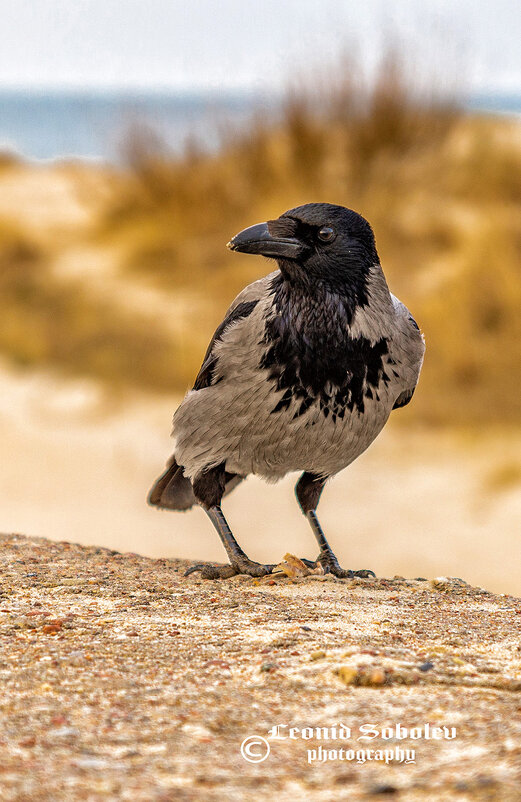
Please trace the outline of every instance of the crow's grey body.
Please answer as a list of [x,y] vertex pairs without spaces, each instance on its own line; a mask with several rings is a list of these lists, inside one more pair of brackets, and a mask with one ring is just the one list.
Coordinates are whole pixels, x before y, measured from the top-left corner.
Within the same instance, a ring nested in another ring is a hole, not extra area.
[[193,478],[204,469],[225,463],[226,471],[244,476],[254,473],[274,482],[290,471],[302,470],[323,476],[335,474],[355,460],[371,443],[380,432],[398,398],[414,391],[422,363],[424,347],[423,338],[405,306],[390,294],[380,266],[374,266],[368,281],[369,305],[357,309],[345,333],[352,338],[361,336],[374,343],[386,337],[389,351],[383,359],[388,381],[381,379],[371,399],[364,393],[364,408],[362,413],[357,407],[340,417],[331,410],[326,418],[317,397],[304,413],[295,417],[301,402],[295,397],[279,411],[273,412],[285,391],[276,389],[276,381],[269,378],[269,369],[258,367],[270,344],[265,342],[266,322],[276,314],[271,288],[276,272],[246,287],[231,305],[228,314],[241,303],[257,300],[257,304],[249,316],[231,322],[211,351],[217,359],[213,385],[189,392],[175,414],[173,424],[174,453],[177,464],[184,467],[185,476]]
[[[231,565],[218,567],[196,566],[206,578],[226,577],[241,571],[260,577],[273,568],[254,563],[245,555],[232,534],[220,507],[222,497],[250,473],[275,482],[290,471],[303,471],[296,488],[297,500],[311,525],[320,547],[319,564],[339,577],[354,575],[339,566],[316,517],[316,507],[326,480],[353,462],[375,440],[393,409],[409,404],[417,383],[424,355],[423,337],[406,307],[390,293],[378,258],[372,229],[366,220],[351,210],[328,204],[309,204],[289,211],[274,220],[248,228],[232,239],[231,249],[276,257],[279,269],[248,286],[236,298],[213,337],[193,387],[175,413],[173,424],[174,455],[148,497],[151,505],[183,511],[199,502],[206,510],[228,553]],[[355,574],[366,577],[373,572],[361,570]]]

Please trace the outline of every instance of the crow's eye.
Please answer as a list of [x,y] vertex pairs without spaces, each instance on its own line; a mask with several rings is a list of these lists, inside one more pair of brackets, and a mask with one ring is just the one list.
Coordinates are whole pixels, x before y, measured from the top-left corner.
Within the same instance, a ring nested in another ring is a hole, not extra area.
[[325,226],[321,228],[318,232],[318,236],[320,240],[324,242],[328,242],[332,241],[335,235],[334,230],[330,227]]

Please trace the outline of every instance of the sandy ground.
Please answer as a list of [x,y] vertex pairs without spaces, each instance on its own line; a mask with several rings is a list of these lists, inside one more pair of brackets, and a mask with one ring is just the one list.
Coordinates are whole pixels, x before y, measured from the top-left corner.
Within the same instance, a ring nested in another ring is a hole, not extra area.
[[[0,628],[1,726],[0,798],[6,802],[129,800],[133,802],[270,799],[335,801],[387,797],[409,800],[494,800],[518,802],[521,777],[521,599],[494,595],[456,579],[335,580],[331,578],[277,578],[258,581],[238,576],[224,583],[183,577],[184,563],[17,536],[1,536]],[[251,759],[268,756],[261,762],[246,761],[240,747]]]
[[[217,536],[200,508],[185,514],[161,512],[146,507],[146,494],[170,453],[169,429],[175,401],[142,399],[108,400],[95,385],[79,382],[59,383],[42,374],[22,376],[1,372],[0,433],[4,458],[0,463],[0,531],[17,532],[137,552],[154,557],[173,557],[222,561],[225,556]],[[412,576],[455,575],[493,591],[521,594],[521,564],[516,558],[521,520],[521,495],[519,483],[493,490],[490,483],[495,471],[519,457],[521,441],[506,436],[457,443],[449,435],[412,433],[403,427],[386,430],[363,456],[330,483],[323,495],[319,510],[323,526],[345,567],[373,569],[379,576]],[[241,544],[252,558],[271,563],[286,551],[311,558],[317,556],[314,538],[294,499],[293,487],[295,475],[273,486],[251,477],[225,501],[224,509]]]

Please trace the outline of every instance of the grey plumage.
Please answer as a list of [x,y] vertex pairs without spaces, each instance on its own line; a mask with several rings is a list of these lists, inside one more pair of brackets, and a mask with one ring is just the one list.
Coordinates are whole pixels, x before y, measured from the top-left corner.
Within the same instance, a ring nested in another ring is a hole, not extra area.
[[[370,445],[385,424],[392,410],[409,403],[417,383],[424,355],[424,340],[410,312],[389,290],[381,268],[369,223],[352,211],[326,204],[310,204],[285,213],[278,220],[250,228],[232,240],[231,249],[276,256],[280,268],[246,287],[232,303],[207,352],[193,389],[188,393],[173,417],[174,454],[170,465],[154,487],[148,500],[154,505],[185,510],[196,502],[220,509],[220,497],[251,473],[275,482],[290,471],[303,471],[322,488],[324,481],[350,464]],[[229,553],[219,522],[213,521]],[[322,563],[331,570],[331,560]]]

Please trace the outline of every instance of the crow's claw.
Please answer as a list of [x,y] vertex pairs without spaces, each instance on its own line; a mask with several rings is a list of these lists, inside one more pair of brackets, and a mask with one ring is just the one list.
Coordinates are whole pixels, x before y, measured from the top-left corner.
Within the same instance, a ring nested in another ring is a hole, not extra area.
[[330,573],[339,578],[351,578],[358,577],[362,578],[375,577],[376,579],[376,575],[372,570],[364,569],[354,571],[350,569],[342,569],[335,557],[328,554],[320,556],[317,561],[323,568],[325,573]]
[[238,574],[243,574],[255,577],[261,577],[271,573],[274,567],[273,565],[264,565],[248,560],[243,560],[234,564],[223,565],[201,564],[194,565],[187,569],[184,574],[185,577],[199,570],[202,579],[227,579]]
[[184,574],[185,577],[195,572],[199,571],[202,579],[225,579],[235,575],[239,572],[231,565],[196,564],[187,569]]
[[369,569],[361,569],[359,570],[350,572],[354,575],[352,576],[356,577],[365,578],[372,577],[376,578],[376,573]]

